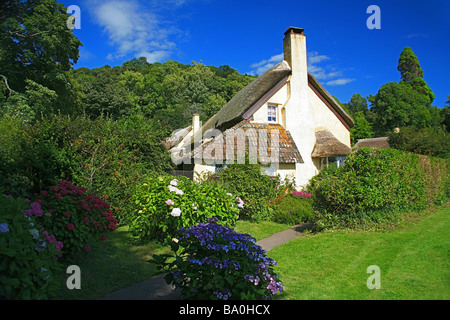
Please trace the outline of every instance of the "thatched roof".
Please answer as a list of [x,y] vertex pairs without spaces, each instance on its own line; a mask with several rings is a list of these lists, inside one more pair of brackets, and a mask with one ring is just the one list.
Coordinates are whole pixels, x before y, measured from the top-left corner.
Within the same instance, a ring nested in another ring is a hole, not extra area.
[[327,130],[320,130],[315,133],[316,137],[316,141],[311,157],[326,157],[331,156],[346,155],[351,152],[351,148],[341,142],[332,134]]
[[272,94],[268,94],[281,82],[286,82],[288,77],[291,73],[291,69],[286,61],[282,61],[268,70],[234,95],[232,99],[226,104],[213,116],[203,125],[202,130],[204,132],[209,129],[215,128],[223,131],[224,130],[231,127],[243,120],[249,120],[244,118],[244,114],[253,106],[258,102],[262,103],[266,102],[270,98]]
[[354,145],[353,149],[356,150],[360,147],[380,148],[383,149],[390,148],[389,142],[388,141],[388,137],[376,137],[378,138],[363,139],[359,139],[357,143]]
[[188,126],[188,127],[174,131],[171,136],[163,140],[162,143],[165,147],[169,150],[176,146],[191,132],[192,128],[192,126]]
[[[191,156],[208,160],[212,160],[217,159],[216,155],[204,150],[210,150],[215,149],[215,152],[221,152],[224,164],[227,157],[233,156],[232,161],[238,161],[239,152],[243,152],[238,145],[239,141],[238,138],[243,138],[243,149],[247,155],[250,153],[250,143],[254,147],[257,154],[257,163],[266,164],[271,161],[264,160],[264,155],[259,154],[259,135],[266,134],[267,139],[265,147],[267,150],[266,156],[270,158],[273,152],[278,153],[278,159],[274,162],[283,163],[303,163],[303,160],[289,131],[279,124],[266,124],[254,123],[244,120],[232,127],[226,130],[218,136],[203,143],[191,152]],[[270,136],[272,132],[278,135],[278,149],[274,149],[273,142]],[[233,154],[227,154],[227,141],[230,141],[233,140],[232,148]],[[243,135],[237,136],[237,130],[240,130]]]

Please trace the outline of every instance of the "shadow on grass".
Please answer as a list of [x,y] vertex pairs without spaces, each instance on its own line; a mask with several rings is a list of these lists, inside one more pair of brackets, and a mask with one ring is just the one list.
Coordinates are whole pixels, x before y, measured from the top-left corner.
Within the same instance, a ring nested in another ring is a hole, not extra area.
[[[91,251],[87,253],[81,253],[71,259],[62,262],[61,281],[60,289],[54,299],[70,300],[75,299],[101,299],[108,294],[119,289],[130,286],[159,274],[154,264],[146,262],[151,259],[153,254],[161,254],[170,252],[170,248],[161,245],[153,241],[137,243],[134,242],[129,232],[127,227],[122,227],[109,234],[106,241],[97,243],[91,247]],[[81,289],[75,289],[71,290],[67,288],[66,281],[71,274],[66,274],[66,270],[69,265],[76,265],[80,267],[81,275]]]

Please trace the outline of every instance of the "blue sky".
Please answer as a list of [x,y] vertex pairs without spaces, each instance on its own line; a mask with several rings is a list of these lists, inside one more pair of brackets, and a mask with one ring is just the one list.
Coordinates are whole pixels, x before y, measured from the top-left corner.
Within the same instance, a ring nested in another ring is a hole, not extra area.
[[[215,66],[228,65],[242,73],[259,74],[282,59],[284,31],[291,26],[304,28],[307,39],[308,69],[324,86],[328,91],[342,102],[348,102],[355,92],[365,96],[375,94],[383,84],[400,80],[400,74],[397,70],[398,58],[404,47],[410,46],[417,56],[424,72],[424,78],[436,96],[433,105],[443,107],[450,92],[450,18],[450,1],[446,0],[338,0],[307,0],[281,0],[275,1],[257,0],[147,0],[60,0],[65,6],[76,5],[80,8],[80,29],[75,29],[74,33],[81,41],[80,58],[75,68],[85,67],[94,68],[106,65],[116,66],[135,57],[144,56],[151,62],[162,62],[173,60],[186,64],[193,61]],[[370,4],[380,7],[380,29],[369,29],[366,23],[373,13],[366,13]]]

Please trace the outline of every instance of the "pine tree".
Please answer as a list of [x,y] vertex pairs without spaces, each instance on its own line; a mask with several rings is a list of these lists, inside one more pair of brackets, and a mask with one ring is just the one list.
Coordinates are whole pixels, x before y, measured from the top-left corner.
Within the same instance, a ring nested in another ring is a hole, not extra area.
[[423,78],[424,73],[420,66],[418,59],[410,47],[405,47],[400,56],[397,69],[401,74],[401,83],[405,84],[409,86],[417,92],[427,98],[428,102],[428,107],[430,107],[435,97],[435,96],[431,89]]
[[409,47],[405,47],[400,56],[397,69],[400,71],[402,80],[408,82],[418,77],[421,78],[423,77],[423,71],[420,66],[417,56],[414,54],[413,50]]

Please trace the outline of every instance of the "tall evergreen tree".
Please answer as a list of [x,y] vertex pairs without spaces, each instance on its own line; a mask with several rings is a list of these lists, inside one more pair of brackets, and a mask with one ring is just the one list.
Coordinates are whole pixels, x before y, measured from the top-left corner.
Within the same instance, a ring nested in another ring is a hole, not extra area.
[[405,47],[400,56],[397,69],[400,71],[402,80],[408,82],[418,77],[421,78],[423,77],[423,71],[420,66],[417,56],[414,54],[413,50],[409,47]]
[[429,102],[428,106],[430,106],[433,101],[435,96],[431,89],[427,84],[423,78],[424,73],[421,67],[417,57],[413,51],[410,47],[405,47],[400,56],[397,69],[401,74],[401,82],[409,86],[417,92],[426,97]]

